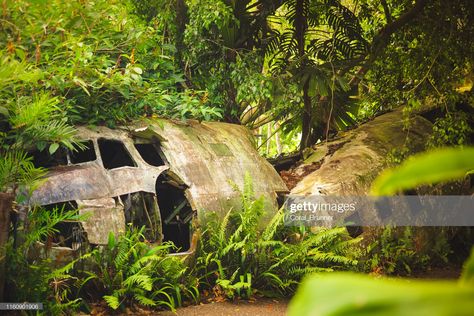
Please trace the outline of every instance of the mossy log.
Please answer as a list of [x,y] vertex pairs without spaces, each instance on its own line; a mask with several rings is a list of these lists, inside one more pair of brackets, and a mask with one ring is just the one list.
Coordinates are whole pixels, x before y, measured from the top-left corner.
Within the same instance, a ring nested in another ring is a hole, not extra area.
[[291,191],[291,194],[304,195],[335,195],[344,196],[367,195],[372,181],[387,164],[389,155],[395,151],[408,150],[410,154],[422,150],[432,130],[431,122],[419,115],[413,115],[409,118],[405,118],[401,110],[397,110],[379,116],[372,120],[354,129],[341,133],[335,139],[315,145],[305,155],[304,163],[297,167],[295,171],[302,170],[312,164],[320,167],[303,177]]

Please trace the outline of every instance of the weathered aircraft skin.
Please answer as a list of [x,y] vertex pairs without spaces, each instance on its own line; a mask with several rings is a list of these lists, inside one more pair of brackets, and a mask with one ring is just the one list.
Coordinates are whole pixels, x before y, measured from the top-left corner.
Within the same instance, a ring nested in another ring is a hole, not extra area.
[[[77,206],[80,214],[87,214],[87,218],[81,223],[87,241],[91,244],[106,244],[109,232],[120,234],[124,232],[127,222],[126,217],[135,212],[130,205],[141,205],[151,232],[157,229],[160,235],[155,241],[160,243],[163,239],[162,228],[164,224],[195,226],[204,225],[203,219],[206,212],[213,211],[223,215],[232,207],[240,205],[240,195],[234,190],[233,185],[242,187],[246,171],[252,176],[256,196],[264,195],[268,210],[277,210],[276,194],[288,192],[287,188],[277,173],[269,163],[257,153],[250,132],[242,126],[217,122],[201,123],[195,121],[177,122],[166,120],[160,120],[112,130],[102,126],[92,130],[84,127],[77,127],[77,135],[80,140],[91,141],[97,159],[76,164],[71,164],[71,153],[67,154],[67,165],[61,165],[51,168],[44,183],[32,195],[31,204],[49,205],[74,202]],[[100,139],[122,144],[134,164],[106,169],[99,145]],[[136,144],[152,144],[162,159],[162,165],[154,166],[147,163],[136,147]],[[176,203],[170,195],[174,191],[183,193],[182,202],[164,213],[159,207],[160,202]],[[184,253],[193,252],[197,238],[195,232],[191,231],[189,237],[189,247]],[[161,188],[159,184],[171,187],[171,191],[157,192]]]

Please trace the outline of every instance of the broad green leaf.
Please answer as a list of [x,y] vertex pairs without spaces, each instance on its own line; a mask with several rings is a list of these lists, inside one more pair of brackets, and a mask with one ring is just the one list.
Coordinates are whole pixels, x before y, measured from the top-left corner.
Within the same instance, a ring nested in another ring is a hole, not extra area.
[[52,143],[49,147],[49,152],[51,155],[55,153],[59,147],[59,144],[57,143]]
[[467,284],[474,285],[474,248],[472,248],[470,257],[468,259],[464,264],[463,271],[461,276],[460,281],[463,284]]
[[109,232],[108,241],[108,249],[110,249],[110,250],[114,248],[116,244],[115,240],[115,236],[113,232]]
[[378,177],[374,181],[370,192],[374,195],[391,195],[401,190],[413,188],[425,184],[432,184],[455,179],[464,177],[470,171],[474,170],[474,148],[470,147],[465,149],[455,148],[446,148],[416,155],[410,158],[398,167],[386,170]]
[[133,67],[132,69],[134,73],[141,75],[143,72],[143,70],[139,67]]
[[351,273],[332,273],[320,275],[314,275],[307,278],[302,282],[296,294],[290,303],[287,315],[294,316],[314,315],[323,316],[327,315],[336,316],[354,315],[363,316],[367,315],[402,316],[410,315],[425,316],[441,315],[446,316],[454,316],[471,315],[474,310],[474,287],[461,285],[452,281],[427,281],[392,279],[376,279],[370,276]]

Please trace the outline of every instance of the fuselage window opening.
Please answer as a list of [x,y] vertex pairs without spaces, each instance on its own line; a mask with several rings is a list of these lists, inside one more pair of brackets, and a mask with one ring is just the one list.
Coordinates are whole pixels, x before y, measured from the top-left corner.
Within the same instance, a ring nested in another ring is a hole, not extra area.
[[162,241],[161,220],[155,195],[153,193],[139,192],[135,192],[129,194],[121,195],[120,199],[124,207],[125,217],[126,222],[139,229],[143,227],[145,228],[143,234],[147,241],[153,243]]
[[[77,251],[86,240],[84,230],[79,220],[69,220],[67,221],[62,221],[54,226],[55,232],[47,236],[42,242],[46,245],[50,245],[58,247],[66,247]],[[57,203],[42,206],[43,209],[48,212],[57,212],[59,215],[69,211],[77,212],[78,206],[75,201],[69,201],[65,202]]]
[[94,146],[92,140],[87,140],[82,143],[84,147],[73,151],[72,150],[68,152],[70,160],[70,163],[75,164],[84,163],[86,162],[95,161],[97,158]]
[[103,164],[106,169],[113,169],[127,166],[134,167],[136,166],[125,146],[124,143],[118,140],[114,140],[101,138],[97,140],[98,142],[100,154],[102,158]]
[[165,165],[165,162],[163,158],[162,154],[160,150],[159,144],[160,143],[157,142],[153,143],[135,143],[134,145],[137,150],[144,161],[150,165],[155,166],[161,166]]
[[60,147],[52,154],[49,153],[48,148],[41,151],[37,150],[29,152],[29,156],[32,157],[32,161],[35,167],[49,168],[53,168],[59,166],[67,166],[67,155],[66,150],[62,147]]

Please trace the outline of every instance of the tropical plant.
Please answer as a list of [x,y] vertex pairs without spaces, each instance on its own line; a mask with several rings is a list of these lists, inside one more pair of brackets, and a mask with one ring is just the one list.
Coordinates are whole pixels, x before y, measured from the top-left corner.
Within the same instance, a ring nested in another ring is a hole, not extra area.
[[468,143],[470,133],[473,133],[472,125],[467,114],[461,111],[451,113],[447,113],[445,117],[437,118],[433,126],[433,133],[427,143],[427,146],[432,148],[436,147],[453,146],[461,146]]
[[338,273],[327,275],[313,275],[306,278],[302,283],[290,304],[288,314],[293,315],[346,315],[350,313],[362,315],[470,315],[474,306],[472,298],[474,294],[473,280],[474,252],[473,247],[470,257],[466,260],[461,277],[458,282],[448,281],[430,281],[408,280],[386,278],[378,279],[368,276],[349,273]]
[[[214,111],[206,105],[206,101],[191,91],[183,92],[179,87],[184,80],[182,75],[177,71],[170,55],[174,48],[162,44],[161,35],[129,13],[129,4],[118,1],[90,1],[85,3],[56,1],[49,2],[21,0],[23,1],[5,1],[3,6],[4,14],[0,23],[4,31],[0,35],[0,43],[6,48],[9,61],[22,63],[32,71],[30,75],[37,73],[37,79],[31,81],[29,85],[17,86],[13,94],[16,98],[47,94],[61,104],[62,113],[67,115],[69,122],[79,123],[116,125],[142,116],[163,115],[171,114],[180,118],[219,118],[219,110]],[[175,106],[184,103],[188,103],[191,96],[194,107],[199,106],[203,111],[182,112]],[[11,96],[7,90],[2,92],[1,98]]]
[[[448,241],[450,236],[454,234],[448,228],[442,227],[397,227],[387,226],[382,228],[376,228],[368,229],[364,234],[364,240],[362,248],[362,256],[359,262],[362,271],[370,273],[386,275],[410,275],[415,272],[425,271],[432,267],[448,264],[448,256],[452,253],[451,246]],[[430,238],[427,236],[436,236],[436,238]]]
[[410,189],[423,184],[430,184],[462,178],[474,170],[474,148],[470,147],[463,148],[445,148],[423,153],[413,156],[398,167],[386,170],[373,181],[371,192],[376,195],[390,195],[405,189]]
[[468,259],[464,264],[462,274],[460,278],[460,282],[463,284],[469,284],[473,285],[474,283],[474,248],[471,248],[471,253]]
[[65,221],[76,221],[80,220],[76,210],[66,211],[57,208],[47,211],[37,206],[28,212],[26,220],[17,225],[15,234],[11,236],[7,248],[7,274],[7,285],[10,290],[6,294],[5,300],[15,302],[42,302],[44,306],[43,314],[48,315],[61,315],[78,309],[84,301],[76,295],[84,280],[77,276],[78,265],[88,258],[90,254],[84,254],[66,263],[54,262],[50,256],[50,245],[46,242],[50,236],[58,232],[57,225]]
[[84,271],[87,276],[88,283],[84,290],[95,294],[99,293],[107,303],[110,308],[117,309],[132,305],[136,303],[142,306],[153,307],[163,306],[172,310],[182,305],[185,300],[190,300],[197,302],[199,298],[196,279],[190,274],[182,258],[169,255],[170,250],[174,245],[167,243],[154,247],[146,242],[143,234],[144,228],[138,229],[128,227],[125,234],[116,238],[113,234],[109,234],[108,244],[102,248],[96,249],[92,252],[92,265],[88,271]]
[[[43,151],[49,144],[49,152],[53,153],[62,145],[72,150],[81,145],[74,139],[74,129],[70,126],[58,106],[58,100],[45,93],[32,92],[26,95],[21,94],[22,89],[26,89],[41,78],[41,73],[24,62],[18,62],[13,58],[0,52],[0,179],[0,230],[4,232],[10,232],[10,213],[12,209],[12,202],[16,198],[18,202],[24,202],[32,191],[38,186],[40,178],[44,175],[44,170],[40,168],[35,168],[30,158],[24,151],[36,148]],[[0,238],[0,299],[3,295],[5,248],[5,244],[8,238],[8,234],[1,233]]]
[[19,62],[12,58],[0,52],[0,63],[2,70],[0,82],[0,88],[2,92],[0,96],[0,191],[4,192],[11,190],[16,193],[16,188],[19,184],[26,183],[33,184],[33,180],[41,175],[42,170],[33,168],[29,158],[23,151],[36,147],[40,150],[44,150],[49,144],[49,153],[54,153],[61,145],[73,150],[80,144],[74,140],[74,129],[67,124],[64,116],[59,107],[59,100],[45,93],[35,94],[28,96],[17,95],[21,87],[33,84],[41,78],[41,72],[24,62]]
[[[273,18],[276,24],[289,24],[280,31],[274,28],[273,35],[269,41],[266,50],[270,57],[269,66],[276,72],[290,72],[303,93],[303,109],[298,111],[301,115],[302,132],[300,148],[305,148],[317,141],[316,137],[321,138],[328,133],[330,127],[345,127],[354,122],[353,117],[347,114],[349,102],[341,103],[334,107],[336,95],[340,90],[344,94],[350,89],[344,77],[339,76],[338,71],[344,65],[365,55],[369,45],[362,35],[362,29],[356,16],[338,0],[322,1],[296,0],[283,1],[283,6],[278,10]],[[313,130],[316,136],[312,135]]]
[[464,285],[451,281],[431,281],[388,279],[375,279],[369,276],[346,273],[335,273],[324,275],[312,275],[304,280],[289,305],[288,316],[296,315],[300,316],[311,315],[346,315],[350,314],[359,315],[441,315],[445,316],[454,315],[471,315],[474,305],[472,298],[474,294],[474,287],[469,284]]
[[213,289],[216,293],[232,299],[237,297],[248,298],[257,292],[263,294],[272,296],[292,293],[302,277],[308,273],[318,271],[331,271],[339,269],[349,269],[356,264],[354,245],[358,243],[360,239],[350,239],[345,228],[326,229],[322,228],[312,231],[301,228],[290,228],[284,226],[284,214],[283,210],[278,211],[263,229],[261,225],[264,218],[264,201],[262,197],[255,198],[250,176],[246,174],[245,183],[242,191],[238,190],[242,198],[242,208],[238,211],[231,209],[222,220],[215,213],[211,213],[206,221],[206,229],[202,235],[196,269],[201,277],[201,282],[206,286]]

